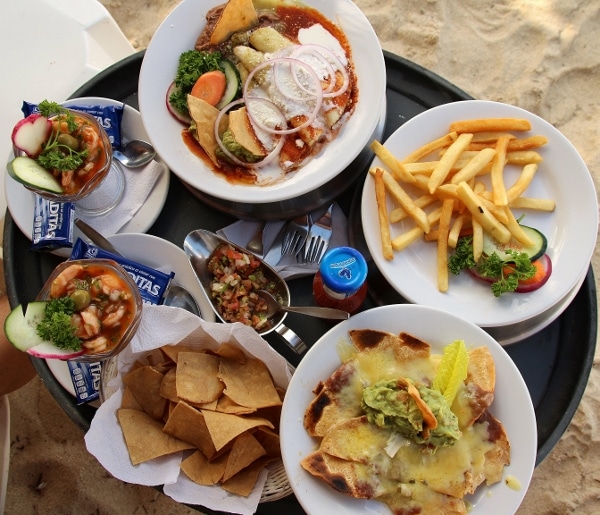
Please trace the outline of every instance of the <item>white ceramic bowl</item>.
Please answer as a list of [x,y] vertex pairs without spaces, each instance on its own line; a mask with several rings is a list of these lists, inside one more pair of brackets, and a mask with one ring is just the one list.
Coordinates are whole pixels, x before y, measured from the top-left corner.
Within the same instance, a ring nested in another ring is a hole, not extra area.
[[[317,9],[344,30],[351,46],[358,84],[358,100],[354,113],[334,140],[325,146],[322,151],[290,178],[275,184],[262,186],[232,184],[209,168],[186,147],[181,135],[183,126],[170,115],[165,104],[166,92],[175,75],[180,54],[192,48],[204,25],[204,16],[207,10],[222,3],[222,0],[184,0],[173,10],[156,31],[145,53],[139,80],[139,99],[140,111],[151,142],[172,171],[191,187],[211,198],[228,202],[261,206],[291,200],[319,189],[338,175],[353,161],[370,142],[378,126],[385,107],[386,74],[383,54],[376,35],[363,13],[349,0],[308,0],[303,3]],[[278,205],[279,218],[290,216],[286,205]],[[304,202],[305,209],[314,209],[316,197]]]
[[347,338],[349,329],[374,329],[396,333],[404,331],[430,343],[433,352],[440,354],[444,346],[457,339],[464,340],[468,348],[483,346],[488,347],[494,359],[496,368],[496,385],[494,401],[489,412],[504,425],[511,445],[511,463],[504,469],[504,477],[514,476],[521,485],[519,489],[512,489],[503,481],[490,486],[481,486],[469,500],[473,505],[471,515],[502,515],[515,512],[525,495],[535,466],[537,443],[537,430],[534,410],[528,389],[516,365],[500,345],[490,336],[477,326],[452,314],[430,307],[403,304],[376,308],[362,312],[335,326],[314,344],[301,361],[292,378],[285,396],[281,419],[281,443],[284,465],[295,494],[305,511],[310,514],[333,513],[337,515],[349,515],[357,513],[390,514],[388,507],[380,502],[355,499],[337,492],[304,470],[300,464],[301,459],[316,449],[317,442],[303,428],[304,411],[314,397],[313,390],[320,381],[325,381],[341,363],[336,349],[340,338]]
[[[436,274],[436,245],[419,240],[400,252],[396,252],[392,261],[385,260],[382,253],[373,178],[370,174],[365,181],[361,208],[363,228],[367,245],[375,263],[390,285],[409,302],[437,307],[466,318],[483,328],[500,328],[515,325],[552,311],[582,280],[588,270],[595,245],[598,226],[598,207],[595,188],[586,165],[572,144],[553,126],[539,117],[518,107],[490,101],[471,100],[447,104],[428,110],[408,121],[392,134],[385,144],[396,156],[405,156],[422,145],[447,133],[450,123],[458,120],[493,117],[515,117],[529,119],[533,128],[525,135],[542,135],[548,137],[548,144],[536,150],[544,157],[533,180],[524,196],[554,199],[556,203],[556,211],[549,213],[513,209],[516,219],[524,213],[523,223],[541,231],[548,239],[547,252],[553,262],[553,272],[546,284],[535,292],[506,294],[498,298],[493,296],[488,285],[463,272],[460,276],[450,276],[448,292],[438,292]],[[406,220],[392,226],[392,238],[409,228],[412,222]],[[507,166],[505,182],[510,186],[518,174],[517,167]],[[371,166],[384,166],[376,157]]]

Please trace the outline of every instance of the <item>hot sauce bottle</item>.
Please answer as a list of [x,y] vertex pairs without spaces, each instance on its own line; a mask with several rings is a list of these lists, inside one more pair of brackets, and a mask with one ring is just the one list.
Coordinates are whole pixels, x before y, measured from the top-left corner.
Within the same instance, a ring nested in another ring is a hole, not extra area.
[[338,247],[330,250],[323,256],[318,272],[314,275],[313,286],[313,294],[316,302],[321,306],[341,309],[352,313],[358,310],[364,301],[367,293],[367,264],[361,253],[352,247]]

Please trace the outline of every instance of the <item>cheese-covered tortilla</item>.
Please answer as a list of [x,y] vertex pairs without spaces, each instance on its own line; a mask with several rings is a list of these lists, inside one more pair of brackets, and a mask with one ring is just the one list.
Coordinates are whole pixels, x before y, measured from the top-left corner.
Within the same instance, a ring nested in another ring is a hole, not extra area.
[[[305,412],[304,424],[307,432],[319,440],[318,449],[301,460],[302,467],[337,491],[357,498],[376,499],[388,505],[394,513],[468,513],[463,497],[473,493],[483,483],[491,484],[501,480],[505,465],[510,464],[510,442],[502,424],[489,413],[495,386],[495,367],[490,351],[484,347],[470,349],[467,376],[450,408],[442,394],[436,395],[432,385],[442,355],[432,354],[428,343],[405,333],[397,335],[370,329],[350,330],[351,344],[341,350],[343,362],[328,379],[319,383],[314,391],[315,397]],[[415,426],[408,432],[401,429],[408,424]],[[433,413],[435,421],[428,420]]]

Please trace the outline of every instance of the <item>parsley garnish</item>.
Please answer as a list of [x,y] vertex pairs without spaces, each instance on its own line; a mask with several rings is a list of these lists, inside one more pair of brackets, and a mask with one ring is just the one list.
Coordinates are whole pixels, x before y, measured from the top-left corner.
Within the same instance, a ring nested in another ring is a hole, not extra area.
[[81,340],[75,334],[76,328],[71,321],[75,306],[73,300],[69,297],[61,297],[63,298],[52,299],[47,302],[44,319],[38,325],[36,329],[38,335],[46,340],[50,341],[59,348],[70,350],[77,350],[81,349]]
[[503,259],[495,252],[489,256],[483,256],[476,264],[473,258],[472,236],[460,238],[455,251],[448,260],[448,266],[451,273],[458,275],[463,269],[475,268],[482,277],[496,280],[490,284],[494,296],[498,297],[507,292],[512,292],[516,290],[520,281],[532,278],[536,272],[536,268],[532,263],[528,254],[510,249],[506,250],[509,259]]
[[[37,158],[39,164],[48,170],[55,170],[61,172],[68,172],[77,169],[82,166],[88,154],[88,150],[76,150],[65,144],[60,141],[61,133],[52,131],[49,139],[44,145],[43,150]],[[77,122],[73,113],[57,103],[44,100],[38,106],[41,115],[49,118],[53,116],[60,116],[62,121],[66,122],[69,133],[75,132],[78,128]]]
[[193,50],[189,50],[182,53],[179,58],[179,63],[174,81],[176,88],[169,97],[169,103],[178,111],[184,114],[189,114],[187,102],[187,97],[198,78],[203,74],[207,72],[221,69],[220,64],[221,56],[221,52],[212,52]]

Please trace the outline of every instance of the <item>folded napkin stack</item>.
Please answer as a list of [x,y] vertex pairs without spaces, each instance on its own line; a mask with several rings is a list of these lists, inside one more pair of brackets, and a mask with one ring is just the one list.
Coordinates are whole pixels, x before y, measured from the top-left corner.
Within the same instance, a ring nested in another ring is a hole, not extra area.
[[[216,232],[239,246],[245,247],[260,228],[263,222],[240,220]],[[291,279],[314,274],[320,266],[316,263],[299,263],[295,256],[286,254],[276,263],[270,265],[285,279]],[[332,213],[332,233],[328,248],[331,248],[348,245],[347,220],[341,208],[335,203]],[[265,224],[263,235],[263,257],[267,255],[281,231],[285,229],[287,221],[270,221]],[[327,210],[327,206],[310,213],[311,220],[317,220]]]
[[[75,208],[77,216],[106,236],[115,235],[127,223],[132,219],[146,201],[162,173],[168,173],[165,164],[154,160],[144,167],[131,170],[122,167],[125,179],[124,184],[124,192],[120,201],[114,208],[104,215],[89,215],[77,211],[77,204]],[[103,205],[102,195],[106,196],[106,204],[111,201],[112,191],[104,191],[101,184],[98,189],[89,196],[94,196],[93,201],[95,205]],[[109,186],[111,177],[109,176],[105,180]],[[115,172],[111,169],[110,173]]]

